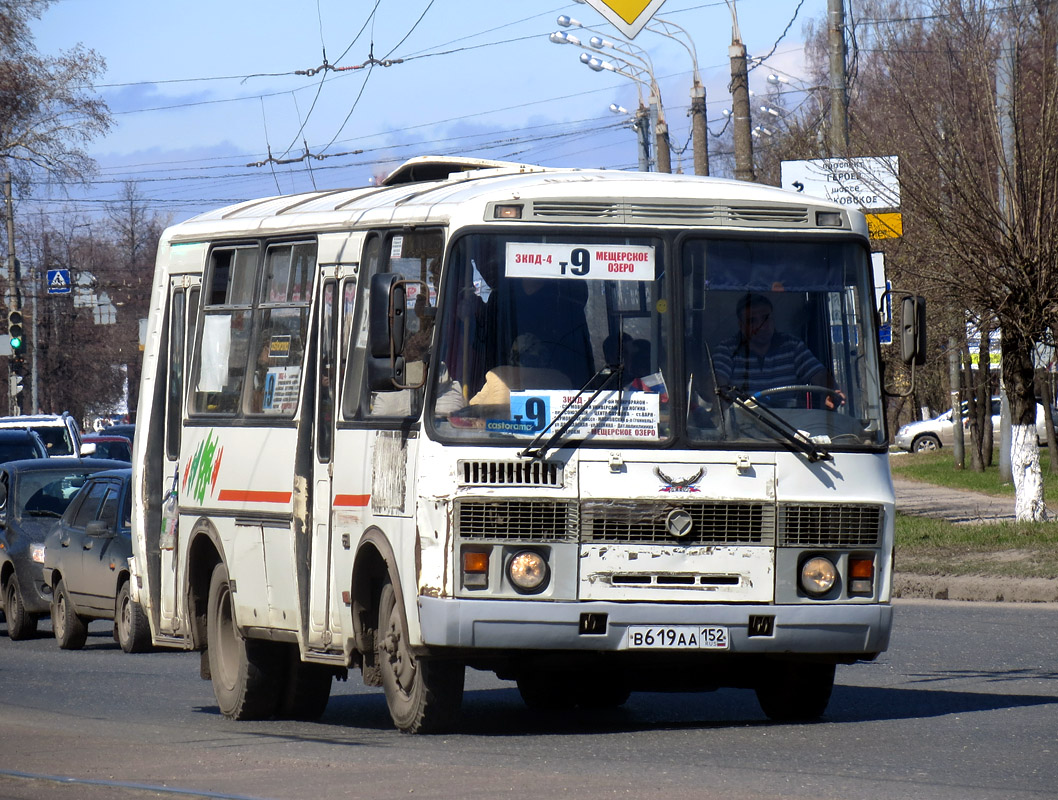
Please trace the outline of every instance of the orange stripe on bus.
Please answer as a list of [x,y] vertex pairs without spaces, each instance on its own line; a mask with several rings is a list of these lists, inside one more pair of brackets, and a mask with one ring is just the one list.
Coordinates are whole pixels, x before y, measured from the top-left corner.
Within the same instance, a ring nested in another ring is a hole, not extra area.
[[370,495],[337,494],[334,498],[333,503],[334,506],[342,506],[365,507],[369,504]]
[[223,502],[245,502],[278,503],[285,504],[291,501],[292,491],[263,491],[222,489],[217,498]]

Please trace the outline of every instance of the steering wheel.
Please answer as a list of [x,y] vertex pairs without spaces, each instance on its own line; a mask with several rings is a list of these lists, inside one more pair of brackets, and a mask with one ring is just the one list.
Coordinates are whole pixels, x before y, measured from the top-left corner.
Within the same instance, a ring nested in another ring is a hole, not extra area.
[[838,390],[819,385],[807,384],[796,384],[765,389],[754,393],[753,398],[757,400],[763,400],[768,397],[776,394],[796,392],[811,393],[821,392],[832,398],[833,405],[826,408],[835,409],[844,404],[845,400],[844,394]]

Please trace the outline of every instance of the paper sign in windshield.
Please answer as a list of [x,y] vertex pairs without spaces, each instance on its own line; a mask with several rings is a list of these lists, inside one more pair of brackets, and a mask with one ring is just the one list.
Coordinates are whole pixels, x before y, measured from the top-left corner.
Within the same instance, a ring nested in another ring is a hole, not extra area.
[[655,248],[651,246],[627,245],[594,245],[519,243],[509,242],[506,247],[506,276],[511,277],[530,278],[653,281],[655,277]]
[[551,431],[555,431],[562,427],[570,417],[579,412],[573,424],[565,433],[563,438],[625,438],[634,437],[655,439],[659,437],[659,394],[650,392],[628,391],[610,391],[601,393],[590,407],[582,410],[592,397],[590,392],[577,396],[576,391],[535,391],[512,392],[510,398],[511,419],[507,420],[487,420],[485,429],[493,432],[535,436],[552,422]]

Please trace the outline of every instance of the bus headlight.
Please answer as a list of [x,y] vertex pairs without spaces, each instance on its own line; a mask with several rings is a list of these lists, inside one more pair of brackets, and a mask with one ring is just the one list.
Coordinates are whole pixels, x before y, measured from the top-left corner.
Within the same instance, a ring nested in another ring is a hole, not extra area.
[[837,578],[837,570],[833,562],[826,557],[816,556],[805,561],[801,568],[800,575],[800,583],[803,590],[811,596],[822,596],[829,592],[835,585]]
[[507,567],[508,578],[513,586],[519,591],[528,593],[540,591],[547,583],[549,576],[549,572],[546,560],[541,554],[527,549],[514,554],[509,561]]

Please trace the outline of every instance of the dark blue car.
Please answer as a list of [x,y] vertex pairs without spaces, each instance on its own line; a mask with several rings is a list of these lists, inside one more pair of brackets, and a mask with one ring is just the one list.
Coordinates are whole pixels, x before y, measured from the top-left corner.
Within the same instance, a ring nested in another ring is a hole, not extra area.
[[50,613],[51,591],[43,579],[44,541],[90,475],[103,470],[127,467],[125,463],[101,459],[83,459],[64,457],[18,460],[0,464],[0,592],[9,637],[16,640],[30,638],[35,634],[39,617]]

